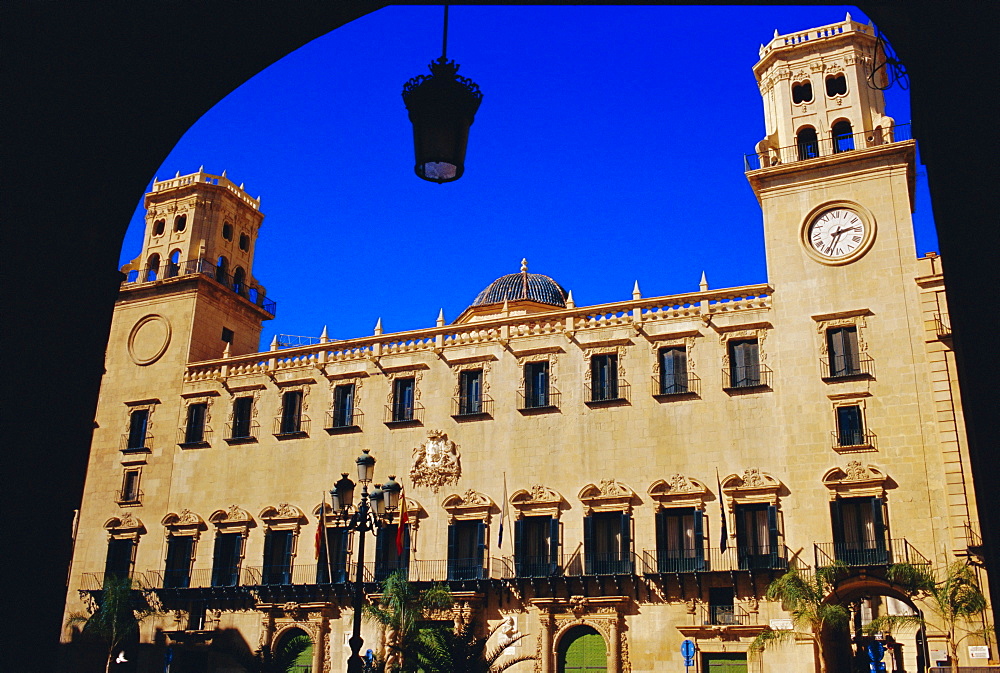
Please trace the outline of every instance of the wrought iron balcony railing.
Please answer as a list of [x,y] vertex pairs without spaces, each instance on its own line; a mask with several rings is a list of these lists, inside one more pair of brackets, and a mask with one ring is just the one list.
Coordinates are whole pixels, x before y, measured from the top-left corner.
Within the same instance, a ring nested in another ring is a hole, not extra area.
[[834,356],[821,359],[824,374],[823,381],[829,381],[842,380],[860,378],[875,378],[874,359],[866,354],[847,356]]
[[645,550],[641,558],[643,575],[707,572],[725,572],[749,570],[786,570],[789,566],[790,553],[785,545],[775,545],[742,547],[730,546],[724,551],[715,547],[705,547],[701,549],[659,550]]
[[493,559],[493,568],[495,576],[504,579],[553,577],[563,575],[562,555],[545,554],[547,555],[531,555],[513,556]]
[[185,426],[178,428],[177,440],[177,444],[182,447],[204,446],[210,444],[214,433],[210,426],[206,425],[199,428],[189,428]]
[[815,566],[819,568],[832,566],[838,564],[853,567],[869,567],[886,566],[898,563],[906,563],[914,565],[929,565],[930,561],[917,550],[904,538],[886,539],[855,542],[834,542],[814,543]]
[[132,436],[132,433],[125,433],[121,436],[120,449],[123,452],[150,452],[154,436],[147,432],[139,439],[142,441],[135,441],[138,439]]
[[966,521],[963,526],[964,534],[968,548],[982,548],[984,544],[978,523]]
[[160,265],[129,271],[123,284],[128,285],[146,283],[177,277],[197,274],[213,279],[262,309],[273,317],[276,313],[276,302],[267,298],[258,287],[249,285],[244,281],[237,281],[233,275],[219,268],[216,263],[206,259],[196,259],[177,264],[173,264],[168,261],[163,261]]
[[493,411],[493,399],[488,395],[483,394],[479,396],[457,396],[452,398],[452,416],[456,418],[465,418],[492,417]]
[[685,395],[700,396],[701,392],[701,379],[692,371],[688,371],[682,376],[673,376],[655,375],[651,378],[652,386],[652,396],[657,397],[681,396]]
[[147,586],[151,589],[170,589],[187,588],[191,589],[226,588],[255,585],[258,576],[248,568],[242,569],[238,567],[198,568],[185,572],[172,573],[164,570],[150,570],[145,573]]
[[305,416],[300,416],[296,418],[285,418],[281,416],[276,416],[273,421],[273,433],[276,437],[280,438],[299,437],[308,435],[311,424],[309,417]]
[[396,404],[385,405],[384,422],[387,425],[400,424],[420,424],[423,420],[424,408],[422,404],[418,403],[414,403],[408,405]]
[[868,149],[911,139],[910,124],[900,124],[887,129],[877,129],[849,134],[832,135],[811,141],[801,142],[791,146],[769,149],[744,155],[745,172],[791,163],[826,157],[856,150]]
[[138,489],[133,489],[127,490],[123,489],[116,492],[116,503],[120,506],[134,506],[141,505],[144,494],[142,490]]
[[757,366],[732,366],[722,370],[723,380],[723,389],[728,390],[739,390],[761,388],[772,388],[773,371],[767,366],[762,364]]
[[530,411],[554,410],[559,408],[561,395],[558,390],[550,386],[547,390],[537,390],[528,395],[524,390],[518,390],[518,410],[523,412]]
[[618,379],[614,381],[609,381],[595,385],[591,383],[585,384],[585,403],[589,405],[597,405],[621,403],[626,403],[630,402],[630,384],[623,379]]
[[700,625],[725,626],[747,626],[752,624],[751,614],[741,606],[733,604],[720,604],[716,605],[701,603],[698,608],[696,619]]
[[244,422],[227,422],[226,427],[226,434],[225,441],[231,444],[248,443],[257,442],[260,428],[259,423],[254,420],[248,423]]
[[571,555],[564,564],[564,574],[570,576],[597,576],[620,575],[635,575],[635,556],[632,552],[624,553],[587,553],[585,549],[583,552]]
[[939,339],[944,339],[952,337],[952,329],[949,320],[940,313],[936,313],[934,317],[935,329],[935,333]]
[[356,407],[350,409],[335,409],[326,411],[326,424],[325,429],[329,432],[353,430],[363,428],[364,413]]
[[876,447],[876,436],[874,432],[857,429],[857,430],[831,431],[832,444],[832,448],[840,452],[851,451],[863,451],[874,450]]
[[109,573],[103,572],[83,573],[81,579],[81,584],[80,589],[84,591],[102,591],[104,587],[106,579],[118,577],[128,577],[131,581],[132,590],[142,590],[150,588],[147,578],[143,573],[133,571],[126,573]]

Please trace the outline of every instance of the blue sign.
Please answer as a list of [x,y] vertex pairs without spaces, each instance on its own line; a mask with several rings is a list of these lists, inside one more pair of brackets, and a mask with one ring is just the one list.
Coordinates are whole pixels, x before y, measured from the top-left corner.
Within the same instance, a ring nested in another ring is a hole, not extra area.
[[867,645],[867,652],[869,656],[871,673],[884,673],[886,670],[886,664],[882,662],[885,652],[885,647],[883,643],[878,641],[873,641]]
[[692,640],[687,639],[682,642],[681,649],[681,653],[684,658],[684,663],[686,668],[692,666],[694,662],[693,660],[696,649],[695,645]]

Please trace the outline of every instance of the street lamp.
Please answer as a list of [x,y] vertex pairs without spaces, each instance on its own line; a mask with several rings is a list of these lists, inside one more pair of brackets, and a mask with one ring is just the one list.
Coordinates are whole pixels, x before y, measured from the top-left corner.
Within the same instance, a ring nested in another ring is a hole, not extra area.
[[383,486],[376,485],[370,494],[367,487],[373,480],[375,460],[369,453],[369,449],[364,449],[362,455],[357,458],[358,478],[362,486],[359,504],[355,508],[352,503],[355,485],[344,472],[331,491],[333,516],[345,529],[359,532],[358,552],[354,588],[354,600],[353,633],[348,642],[352,651],[347,663],[347,673],[363,673],[365,662],[359,653],[364,643],[360,633],[361,627],[362,605],[364,599],[363,579],[365,544],[365,533],[391,523],[394,513],[399,506],[400,485],[395,481],[395,475],[389,475],[389,481]]

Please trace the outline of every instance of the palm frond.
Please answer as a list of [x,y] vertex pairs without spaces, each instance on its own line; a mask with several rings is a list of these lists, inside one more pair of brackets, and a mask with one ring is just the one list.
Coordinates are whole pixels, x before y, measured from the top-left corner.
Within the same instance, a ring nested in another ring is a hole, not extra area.
[[913,627],[920,627],[925,625],[925,621],[918,615],[879,615],[861,629],[867,635],[873,635],[879,633],[892,633],[902,628]]
[[781,644],[793,639],[795,634],[794,630],[773,630],[767,627],[751,642],[748,648],[748,654],[753,658],[759,657],[765,649],[772,646]]

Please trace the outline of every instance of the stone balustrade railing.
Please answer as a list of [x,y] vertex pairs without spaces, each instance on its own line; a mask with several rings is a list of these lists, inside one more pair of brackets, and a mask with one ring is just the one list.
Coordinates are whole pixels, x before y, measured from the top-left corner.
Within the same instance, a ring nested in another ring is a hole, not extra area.
[[486,343],[504,344],[513,339],[556,334],[571,336],[579,332],[625,326],[641,331],[656,322],[708,317],[745,311],[770,309],[773,289],[768,284],[707,291],[664,297],[644,298],[603,305],[555,310],[541,314],[509,316],[460,325],[449,325],[389,334],[380,334],[347,340],[331,340],[313,344],[189,364],[184,376],[184,381],[193,382],[306,367],[322,368],[325,364],[361,360],[383,356],[423,352],[440,352],[446,349]]
[[846,32],[860,32],[869,34],[873,33],[873,27],[853,21],[848,14],[848,18],[843,21],[802,32],[785,35],[776,35],[768,44],[761,47],[759,54],[761,59],[774,49],[787,46],[833,37]]
[[161,181],[154,181],[151,192],[158,192],[176,188],[195,183],[204,183],[222,186],[255,210],[259,210],[260,201],[251,197],[240,187],[231,182],[226,176],[217,176],[200,171],[195,173]]

